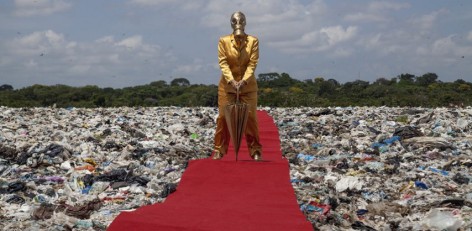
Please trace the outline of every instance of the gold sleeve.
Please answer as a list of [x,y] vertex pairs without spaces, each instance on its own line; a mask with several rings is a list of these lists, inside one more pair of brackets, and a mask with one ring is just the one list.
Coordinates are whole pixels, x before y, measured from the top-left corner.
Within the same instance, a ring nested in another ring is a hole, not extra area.
[[228,83],[233,80],[234,80],[231,70],[228,63],[227,54],[225,50],[225,46],[224,41],[221,37],[218,44],[218,55],[219,65],[223,75],[227,83]]
[[247,81],[251,76],[253,76],[258,63],[259,55],[259,42],[257,38],[255,38],[251,51],[250,58],[248,65],[243,77],[243,80]]

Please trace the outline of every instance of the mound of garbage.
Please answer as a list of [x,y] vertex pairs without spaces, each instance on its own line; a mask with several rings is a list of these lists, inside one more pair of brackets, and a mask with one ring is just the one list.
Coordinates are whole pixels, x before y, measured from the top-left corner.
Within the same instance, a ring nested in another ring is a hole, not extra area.
[[423,108],[351,107],[346,108],[296,108],[292,109],[268,108],[278,124],[284,156],[290,160],[291,178],[301,209],[317,230],[466,230],[472,228],[472,108],[441,108],[433,109]]
[[[343,107],[339,108],[260,108],[271,113],[279,129],[283,155],[290,161],[291,179],[301,210],[317,230],[466,230],[472,228],[472,108],[434,108]],[[0,223],[5,229],[90,230],[105,230],[119,213],[146,205],[163,202],[167,196],[176,191],[189,160],[205,158],[211,156],[217,109],[169,107],[145,108],[14,108],[0,107]]]

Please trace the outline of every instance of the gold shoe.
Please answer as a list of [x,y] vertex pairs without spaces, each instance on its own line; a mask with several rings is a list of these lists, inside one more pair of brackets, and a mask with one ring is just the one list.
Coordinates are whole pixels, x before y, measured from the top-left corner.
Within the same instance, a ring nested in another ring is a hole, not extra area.
[[215,149],[214,154],[212,158],[214,160],[218,160],[222,158],[223,156],[223,155],[220,151],[216,150]]
[[262,156],[260,151],[255,151],[252,157],[255,161],[260,161],[262,160]]

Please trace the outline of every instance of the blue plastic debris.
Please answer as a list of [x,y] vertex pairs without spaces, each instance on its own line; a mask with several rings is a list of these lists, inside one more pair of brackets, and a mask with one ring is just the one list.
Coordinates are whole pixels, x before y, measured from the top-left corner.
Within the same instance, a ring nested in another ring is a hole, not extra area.
[[431,171],[435,173],[439,173],[444,176],[449,176],[449,172],[444,170],[438,169],[433,167],[429,167],[427,168],[424,166],[419,166],[418,169],[420,170],[424,170],[422,171],[426,170],[426,169]]
[[308,155],[306,155],[301,153],[297,155],[298,160],[299,159],[302,159],[306,161],[312,161],[316,158],[314,156]]
[[90,186],[86,186],[88,187],[84,187],[82,190],[82,194],[89,194],[90,191],[92,187]]
[[369,211],[365,209],[361,209],[357,211],[356,214],[360,216],[365,214]]
[[312,147],[318,149],[322,147],[322,145],[320,144],[313,144]]
[[400,136],[391,136],[393,137],[384,140],[383,143],[391,145],[389,144],[392,144],[397,141],[400,141],[401,137],[400,139]]
[[422,189],[428,189],[428,186],[424,183],[420,181],[415,181],[415,186]]
[[427,168],[433,172],[438,173],[439,173],[444,176],[448,176],[449,174],[449,172],[444,170],[437,169],[432,167]]

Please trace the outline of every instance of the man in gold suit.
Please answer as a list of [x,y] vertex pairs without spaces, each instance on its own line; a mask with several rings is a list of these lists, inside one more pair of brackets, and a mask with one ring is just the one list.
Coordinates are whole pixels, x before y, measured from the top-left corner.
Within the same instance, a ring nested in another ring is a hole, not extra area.
[[231,138],[225,120],[224,107],[230,103],[235,101],[237,88],[240,92],[240,101],[249,105],[249,115],[245,132],[246,140],[251,158],[255,160],[262,160],[262,147],[259,141],[259,132],[256,112],[257,106],[257,95],[258,87],[254,73],[259,59],[259,47],[258,40],[255,36],[247,35],[244,30],[246,23],[245,15],[241,12],[236,12],[232,14],[230,21],[233,29],[233,34],[224,36],[219,39],[218,50],[218,57],[219,63],[222,73],[219,83],[218,90],[218,104],[219,112],[214,142],[214,152],[213,159],[221,159],[226,153]]

